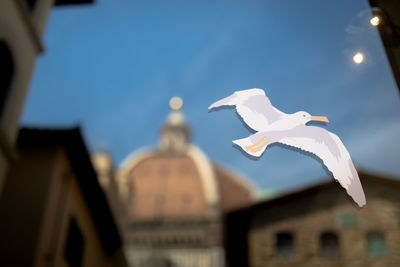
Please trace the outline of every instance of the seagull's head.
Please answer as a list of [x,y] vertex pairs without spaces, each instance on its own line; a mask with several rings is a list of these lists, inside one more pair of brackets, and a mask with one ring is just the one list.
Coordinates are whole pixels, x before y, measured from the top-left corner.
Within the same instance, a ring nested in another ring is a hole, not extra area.
[[293,114],[297,121],[302,124],[305,124],[311,121],[329,122],[327,117],[323,116],[313,116],[308,113],[309,112],[302,111],[300,111]]

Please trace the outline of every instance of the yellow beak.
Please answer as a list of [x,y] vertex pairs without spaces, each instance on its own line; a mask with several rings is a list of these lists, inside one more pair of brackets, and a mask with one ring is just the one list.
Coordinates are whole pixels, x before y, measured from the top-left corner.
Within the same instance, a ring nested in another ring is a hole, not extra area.
[[328,118],[324,116],[312,116],[311,115],[310,120],[316,121],[329,122]]

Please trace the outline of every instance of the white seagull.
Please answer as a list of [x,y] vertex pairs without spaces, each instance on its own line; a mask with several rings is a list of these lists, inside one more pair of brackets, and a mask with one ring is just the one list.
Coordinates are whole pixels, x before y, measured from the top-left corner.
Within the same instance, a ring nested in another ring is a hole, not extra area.
[[253,89],[237,91],[231,95],[212,104],[209,109],[225,106],[235,106],[237,112],[248,126],[257,132],[245,138],[232,141],[247,153],[255,157],[260,157],[269,145],[276,142],[303,150],[314,154],[321,159],[333,176],[360,207],[364,206],[366,203],[365,195],[356,170],[350,157],[349,153],[341,141],[338,136],[320,127],[311,126],[305,125],[311,121],[317,121],[328,122],[327,118],[323,116],[312,116],[303,110],[292,114],[287,114],[277,109],[273,106],[263,90],[255,88]]

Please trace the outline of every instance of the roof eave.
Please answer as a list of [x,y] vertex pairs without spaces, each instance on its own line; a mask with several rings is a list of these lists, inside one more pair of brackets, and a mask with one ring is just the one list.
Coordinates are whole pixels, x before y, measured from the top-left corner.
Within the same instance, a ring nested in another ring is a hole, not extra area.
[[92,0],[56,0],[54,5],[57,6],[73,5],[82,4],[92,4],[96,1]]
[[122,240],[115,221],[103,190],[102,190],[98,180],[97,175],[93,167],[79,127],[73,127],[61,129],[45,129],[21,128],[18,138],[18,148],[29,147],[52,146],[60,146],[64,148],[85,199],[107,254],[111,255],[122,246]]

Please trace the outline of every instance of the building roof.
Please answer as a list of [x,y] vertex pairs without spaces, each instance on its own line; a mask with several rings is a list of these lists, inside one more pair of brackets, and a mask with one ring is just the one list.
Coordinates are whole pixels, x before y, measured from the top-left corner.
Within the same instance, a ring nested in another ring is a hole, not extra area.
[[[341,191],[340,193],[344,194],[352,204],[353,200],[347,195],[345,191],[335,180],[331,179],[324,180],[325,181],[309,185],[289,191],[280,194],[267,200],[260,201],[250,206],[245,207],[234,211],[229,215],[239,214],[244,212],[248,212],[262,210],[271,206],[271,207],[279,204],[292,202],[301,197],[305,196],[309,196],[313,194],[332,187],[336,188]],[[362,170],[357,170],[362,183],[372,182],[376,183],[383,184],[390,186],[400,186],[400,179],[394,178],[373,173]]]
[[91,4],[95,2],[94,0],[56,0],[54,5],[57,6],[67,5],[84,4]]
[[18,148],[37,147],[43,147],[60,146],[64,148],[67,156],[77,180],[94,221],[95,226],[98,231],[106,252],[110,255],[122,245],[121,238],[104,193],[100,186],[96,173],[93,167],[86,147],[80,131],[79,127],[56,129],[47,129],[25,128],[21,128],[18,138]]

